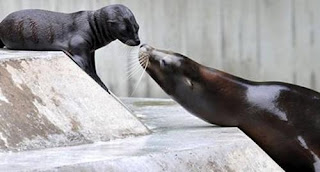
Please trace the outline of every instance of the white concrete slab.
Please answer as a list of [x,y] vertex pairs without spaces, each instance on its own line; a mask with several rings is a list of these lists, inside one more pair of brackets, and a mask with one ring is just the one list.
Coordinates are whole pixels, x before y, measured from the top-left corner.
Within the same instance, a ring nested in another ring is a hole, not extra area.
[[125,108],[108,94],[92,79],[84,72],[70,59],[61,52],[43,52],[11,51],[0,49],[0,151],[17,151],[62,146],[78,145],[98,141],[107,141],[111,139],[123,138],[127,136],[134,136],[148,133],[148,129],[135,117]]
[[245,135],[236,128],[209,128],[205,127],[196,129],[177,130],[158,132],[154,134],[146,136],[116,140],[110,142],[64,148],[54,148],[42,150],[7,154],[0,154],[0,171],[87,171],[118,171],[122,172],[133,171],[141,172],[174,171],[182,171],[186,172],[191,171],[264,171],[268,172],[273,171],[282,171],[278,165],[270,158]]

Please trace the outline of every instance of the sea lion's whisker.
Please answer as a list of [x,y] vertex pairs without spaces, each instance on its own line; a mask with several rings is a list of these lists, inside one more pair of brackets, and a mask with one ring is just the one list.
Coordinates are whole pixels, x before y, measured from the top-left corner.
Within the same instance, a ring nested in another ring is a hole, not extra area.
[[131,96],[134,94],[138,87],[140,82],[141,82],[143,76],[145,72],[149,62],[149,60],[147,60],[145,67],[139,79],[138,80],[137,84],[136,84],[135,88],[134,88],[132,93]]
[[141,70],[141,67],[136,67],[135,69],[128,71],[127,70],[127,74],[132,75],[134,75],[137,71]]
[[141,70],[142,72],[143,68],[138,68],[137,70],[131,73],[130,73],[127,75],[127,79],[129,79],[133,78],[136,74],[140,73]]
[[137,59],[136,59],[129,61],[128,64],[131,65],[138,63],[139,65],[139,60]]
[[[137,70],[141,69],[141,66],[139,63],[137,64],[136,65],[131,67],[132,68],[128,68],[127,73],[127,74],[131,74],[130,75],[134,73],[136,73]],[[142,64],[146,63],[144,62],[142,63],[141,64]]]
[[131,69],[135,67],[140,65],[141,64],[137,61],[135,62],[134,62],[130,64],[128,64],[128,69]]
[[137,64],[139,65],[137,66],[139,66],[145,63],[148,59],[144,58],[146,59],[142,59],[140,62],[139,60]]
[[131,72],[126,71],[128,72],[126,72],[126,76],[124,80],[125,81],[126,81],[132,78],[138,74],[138,72],[139,74],[142,69],[143,71],[143,68],[138,68],[133,71]]
[[134,63],[128,66],[128,71],[129,71],[136,68],[140,66],[140,64],[141,64],[145,63],[146,59],[144,60],[143,61]]
[[127,76],[127,80],[129,80],[133,78],[135,78],[133,77],[140,73],[143,69],[140,69],[136,71],[139,71],[135,73]]
[[148,62],[149,62],[149,58],[147,56],[143,62],[141,62],[141,66],[144,67],[146,67]]
[[149,59],[145,57],[142,59],[138,61],[141,63],[143,63]]
[[[138,56],[132,56],[132,60],[130,61],[137,62],[135,61],[139,61],[145,58],[143,57],[145,56],[139,56],[139,54],[136,55]],[[129,58],[130,58],[130,57],[129,56]],[[137,57],[138,57],[138,58],[137,59]]]
[[140,73],[141,70],[144,70],[140,68],[135,71],[131,73],[127,73],[127,79],[130,79],[137,74]]

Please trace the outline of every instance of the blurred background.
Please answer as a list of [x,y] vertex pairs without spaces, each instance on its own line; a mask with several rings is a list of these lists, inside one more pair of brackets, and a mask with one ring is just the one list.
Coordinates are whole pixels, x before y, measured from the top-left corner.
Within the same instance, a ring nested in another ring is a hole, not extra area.
[[[33,8],[50,10],[62,12],[74,12],[82,10],[95,10],[111,4],[121,3],[129,7],[134,14],[140,26],[139,32],[142,43],[147,43],[157,48],[171,50],[181,53],[205,65],[248,79],[258,81],[282,81],[300,85],[320,91],[320,0],[314,0],[191,0],[0,0],[0,20],[10,13],[17,10]],[[152,97],[167,97],[158,85],[145,73],[135,91],[134,90],[143,70],[140,67],[134,76],[129,78],[132,60],[137,58],[138,48],[129,48],[118,41],[115,41],[105,47],[98,50],[96,54],[96,64],[99,76],[117,96]]]

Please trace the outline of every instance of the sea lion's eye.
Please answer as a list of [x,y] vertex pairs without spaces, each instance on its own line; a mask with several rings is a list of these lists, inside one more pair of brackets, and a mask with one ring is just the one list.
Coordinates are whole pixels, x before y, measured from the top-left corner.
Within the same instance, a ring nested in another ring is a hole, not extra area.
[[193,89],[193,85],[192,81],[188,78],[186,78],[185,81],[188,86],[192,89]]

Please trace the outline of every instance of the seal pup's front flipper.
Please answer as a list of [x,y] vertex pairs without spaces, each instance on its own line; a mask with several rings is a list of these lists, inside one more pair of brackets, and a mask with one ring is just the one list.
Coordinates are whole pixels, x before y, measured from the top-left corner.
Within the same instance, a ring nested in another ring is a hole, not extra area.
[[82,58],[77,55],[72,55],[69,51],[62,49],[63,52],[71,59],[82,69],[92,78],[104,89],[110,94],[110,92],[108,88],[106,86],[102,81],[98,75],[97,75],[95,71],[85,67],[87,65],[83,64],[87,62],[83,61],[80,61],[86,58]]
[[1,38],[2,38],[1,23],[0,22],[0,48],[2,48],[6,45],[2,42]]

